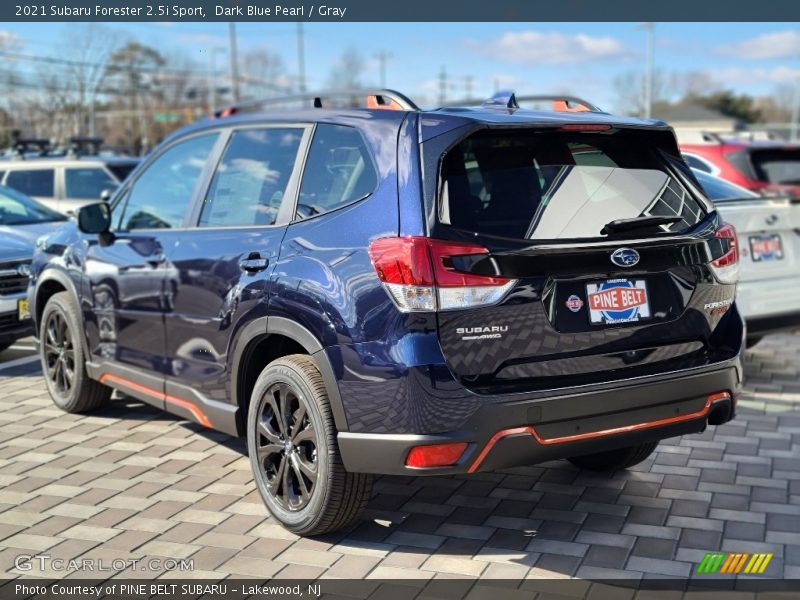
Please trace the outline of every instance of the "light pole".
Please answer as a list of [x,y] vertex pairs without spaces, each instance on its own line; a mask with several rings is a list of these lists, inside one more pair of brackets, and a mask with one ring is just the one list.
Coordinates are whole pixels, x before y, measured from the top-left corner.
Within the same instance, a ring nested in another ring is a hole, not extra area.
[[644,117],[649,119],[652,115],[652,107],[654,59],[655,22],[646,22],[637,27],[646,31],[647,35],[646,48],[646,56],[644,80],[643,93],[643,107]]
[[305,59],[304,36],[304,30],[302,22],[297,22],[297,41],[298,63],[299,93],[305,93],[306,89]]
[[208,87],[208,98],[209,114],[213,116],[216,111],[216,67],[215,60],[217,51],[224,51],[224,48],[216,47],[211,47],[206,50],[209,54]]
[[231,88],[232,98],[234,103],[239,102],[239,79],[238,66],[237,43],[235,23],[231,22],[229,25],[229,56],[230,66]]
[[381,89],[386,89],[386,64],[387,60],[393,57],[392,52],[382,51],[375,55],[379,62],[379,80]]

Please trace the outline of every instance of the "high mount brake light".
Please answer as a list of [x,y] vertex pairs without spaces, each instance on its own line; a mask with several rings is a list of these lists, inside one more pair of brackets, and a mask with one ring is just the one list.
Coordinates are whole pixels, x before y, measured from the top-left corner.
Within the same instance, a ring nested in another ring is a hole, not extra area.
[[727,284],[732,284],[737,282],[739,277],[739,247],[737,235],[734,227],[729,224],[723,224],[715,233],[715,238],[722,240],[727,240],[728,244],[727,248],[723,254],[710,263],[711,268],[716,278],[720,283]]
[[603,131],[607,131],[611,129],[611,126],[606,124],[566,124],[559,127],[559,131],[573,131],[582,132]]
[[478,245],[430,239],[425,237],[395,237],[377,239],[370,244],[369,255],[379,278],[401,311],[408,312],[462,309],[494,303],[500,300],[515,282],[507,278],[457,271],[453,264],[453,258],[458,256],[483,255],[490,253],[487,249]]

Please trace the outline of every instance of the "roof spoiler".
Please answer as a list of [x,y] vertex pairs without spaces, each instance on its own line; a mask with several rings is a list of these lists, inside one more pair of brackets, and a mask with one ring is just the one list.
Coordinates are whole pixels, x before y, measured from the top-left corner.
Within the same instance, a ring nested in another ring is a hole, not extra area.
[[288,95],[247,101],[215,111],[215,117],[227,117],[242,111],[294,103],[308,103],[311,107],[320,109],[327,108],[331,99],[340,98],[350,100],[354,107],[362,108],[354,102],[366,101],[366,108],[392,110],[419,111],[419,107],[409,98],[402,93],[389,89],[350,89]]

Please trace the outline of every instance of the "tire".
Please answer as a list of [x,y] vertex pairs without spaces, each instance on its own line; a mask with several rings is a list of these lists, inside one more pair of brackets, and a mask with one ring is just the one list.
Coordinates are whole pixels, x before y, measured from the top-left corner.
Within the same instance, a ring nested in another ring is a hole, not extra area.
[[68,413],[82,413],[94,410],[107,404],[112,393],[111,389],[91,379],[85,369],[83,326],[76,307],[68,292],[61,292],[52,296],[48,301],[42,313],[40,335],[40,358],[46,386],[55,405]]
[[370,498],[373,478],[369,474],[350,473],[345,470],[339,453],[336,430],[325,385],[312,359],[304,355],[290,355],[273,361],[262,372],[256,382],[251,396],[247,419],[247,445],[255,482],[265,504],[274,518],[290,531],[303,536],[319,535],[347,528],[357,520]]
[[647,459],[657,446],[659,441],[644,443],[634,446],[612,450],[595,454],[567,458],[571,463],[582,469],[594,471],[602,471],[611,472],[625,469],[640,463]]

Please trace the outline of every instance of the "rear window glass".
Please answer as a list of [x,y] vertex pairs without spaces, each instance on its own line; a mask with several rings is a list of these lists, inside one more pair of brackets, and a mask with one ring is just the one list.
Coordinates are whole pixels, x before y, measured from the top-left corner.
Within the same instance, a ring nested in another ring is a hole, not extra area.
[[65,170],[66,198],[89,199],[94,199],[99,200],[104,190],[113,191],[118,184],[103,168],[69,168]]
[[[569,239],[602,237],[601,230],[610,221],[656,216],[673,218],[671,223],[653,226],[653,232],[678,232],[693,228],[705,215],[704,207],[667,171],[664,160],[643,136],[621,134],[613,131],[598,133],[527,131],[491,131],[478,133],[464,140],[446,154],[442,164],[442,188],[440,194],[440,220],[455,227],[489,235],[525,239]],[[630,235],[639,235],[644,232],[638,228]]]
[[33,170],[13,170],[9,172],[6,182],[6,185],[30,196],[47,197],[54,197],[54,169],[35,169]]
[[753,151],[751,157],[754,168],[759,179],[770,183],[795,185],[800,183],[800,149],[778,149]]
[[758,195],[746,189],[719,178],[698,170],[694,170],[694,173],[706,194],[712,200],[737,199],[745,199],[754,197],[758,197]]

